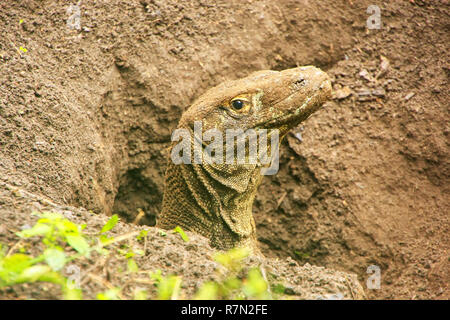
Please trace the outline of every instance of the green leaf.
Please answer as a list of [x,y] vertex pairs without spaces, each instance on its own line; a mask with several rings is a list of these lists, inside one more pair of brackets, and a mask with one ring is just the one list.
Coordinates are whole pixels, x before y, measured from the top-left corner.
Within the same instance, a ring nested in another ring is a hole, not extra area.
[[262,276],[261,272],[258,268],[254,268],[249,271],[248,276],[243,286],[243,290],[247,297],[252,297],[260,299],[265,299],[269,298],[268,287],[267,283]]
[[170,300],[168,299],[176,300],[179,294],[179,293],[181,286],[181,277],[172,275],[172,276],[162,278],[158,285],[158,298],[161,300]]
[[250,249],[245,247],[240,247],[242,248],[235,248],[228,251],[224,253],[216,253],[214,256],[214,260],[222,265],[228,269],[234,271],[236,271],[240,269],[242,260],[246,258],[250,253]]
[[86,254],[87,253],[89,249],[89,245],[83,236],[79,235],[67,235],[66,238],[68,244],[78,252],[82,254]]
[[174,228],[173,232],[176,233],[180,234],[181,238],[186,242],[190,241],[188,237],[180,226],[178,226]]
[[114,239],[114,237],[108,237],[107,235],[103,234],[99,236],[99,239],[102,244],[105,245],[109,244],[110,241],[111,243]]
[[32,228],[28,229],[22,231],[17,233],[18,236],[22,238],[27,238],[35,236],[41,235],[45,236],[51,233],[53,229],[52,227],[46,224],[41,223],[37,222]]
[[120,289],[121,288],[114,288],[112,289],[106,291],[106,292],[97,294],[97,299],[99,300],[119,300],[118,293],[119,295]]
[[141,230],[137,237],[137,240],[141,240],[146,237],[149,231],[150,230]]
[[286,289],[286,287],[282,284],[278,284],[280,283],[273,285],[272,287],[272,291],[277,294],[284,294]]
[[128,263],[127,268],[128,266],[128,272],[130,273],[134,273],[139,271],[139,269],[134,259],[128,259]]
[[307,253],[306,253],[299,251],[295,250],[294,253],[299,259],[303,260],[308,259],[310,255]]
[[65,300],[82,300],[82,293],[81,289],[70,287],[72,286],[66,286],[63,290],[63,296]]
[[0,287],[9,285],[14,284],[17,278],[25,269],[29,267],[36,261],[29,256],[22,254],[15,254],[5,258],[0,258]]
[[69,220],[64,218],[62,218],[55,221],[55,225],[57,226],[61,233],[65,235],[70,234],[80,234],[80,231],[81,227]]
[[0,261],[0,271],[6,270],[10,272],[17,272],[17,273],[21,272],[26,268],[32,265],[33,261],[31,257],[27,255],[23,254],[14,254],[1,260]]
[[239,289],[242,285],[242,281],[239,279],[235,277],[228,277],[224,282],[224,286],[225,284],[226,289],[232,290]]
[[119,220],[119,218],[117,214],[114,214],[107,222],[103,227],[101,230],[101,233],[105,233],[105,232],[109,231],[114,228],[114,227],[117,223]]
[[45,250],[43,254],[46,262],[53,270],[57,271],[61,270],[64,266],[66,262],[66,256],[64,252],[62,250],[53,248],[50,248]]
[[150,272],[150,278],[156,282],[157,283],[159,283],[162,279],[162,275],[161,275],[162,273],[160,269],[155,270],[154,272]]
[[199,300],[217,300],[219,288],[217,283],[209,281],[209,282],[204,283],[200,288],[195,295],[194,299]]
[[148,292],[147,291],[143,289],[137,288],[134,293],[134,300],[147,300],[148,296]]
[[16,279],[16,283],[30,282],[34,282],[40,280],[41,278],[45,278],[46,280],[50,279],[52,280],[48,282],[57,282],[61,279],[58,277],[54,277],[55,273],[53,272],[49,266],[43,265],[39,264],[41,265],[35,265],[25,269]]

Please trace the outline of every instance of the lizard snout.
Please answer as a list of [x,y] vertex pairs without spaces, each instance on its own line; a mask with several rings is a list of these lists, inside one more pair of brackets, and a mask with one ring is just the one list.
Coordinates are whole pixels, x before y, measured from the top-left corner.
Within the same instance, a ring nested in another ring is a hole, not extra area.
[[313,66],[308,66],[304,67],[300,67],[287,70],[292,73],[292,85],[294,89],[300,89],[300,87],[309,87],[315,89],[327,89],[330,84],[330,80],[328,75],[320,69]]
[[306,97],[314,95],[318,93],[324,99],[319,99],[324,101],[328,99],[331,94],[331,84],[329,76],[324,72],[318,68],[311,66],[303,66],[300,67],[289,69],[282,71],[290,82],[289,86],[291,91],[289,94],[294,95],[298,93],[302,93]]
[[331,95],[331,89],[332,91],[331,82],[329,76],[325,72],[318,68],[311,66],[301,67],[292,69],[298,71],[294,78],[292,88],[293,86],[294,91],[304,91],[308,97],[316,96],[319,104],[329,99]]

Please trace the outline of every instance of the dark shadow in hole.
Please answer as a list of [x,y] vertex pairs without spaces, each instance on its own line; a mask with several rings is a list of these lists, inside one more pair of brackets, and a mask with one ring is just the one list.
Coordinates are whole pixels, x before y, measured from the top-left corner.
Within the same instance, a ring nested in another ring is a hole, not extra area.
[[153,182],[142,175],[142,169],[130,169],[120,178],[120,185],[113,206],[113,213],[120,216],[128,222],[133,222],[141,209],[146,214],[140,219],[138,224],[154,226],[156,222],[156,216],[160,210],[160,204],[162,196]]

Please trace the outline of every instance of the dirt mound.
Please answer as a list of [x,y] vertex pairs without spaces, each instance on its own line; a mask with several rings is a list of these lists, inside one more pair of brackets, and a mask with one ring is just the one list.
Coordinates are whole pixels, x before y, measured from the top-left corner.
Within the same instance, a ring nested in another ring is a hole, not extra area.
[[[448,298],[449,200],[448,91],[449,63],[448,4],[437,1],[407,1],[380,5],[382,29],[367,29],[369,1],[221,1],[213,2],[142,1],[99,1],[80,4],[80,29],[68,27],[67,20],[75,12],[66,1],[33,1],[0,3],[0,25],[4,36],[0,41],[0,177],[3,181],[49,198],[62,205],[83,207],[98,213],[119,213],[131,222],[141,208],[146,214],[142,222],[152,225],[160,208],[168,142],[181,114],[191,102],[208,88],[226,79],[235,79],[261,69],[282,69],[299,65],[313,64],[323,68],[332,76],[336,98],[290,135],[281,148],[280,173],[263,181],[255,202],[254,210],[259,239],[264,252],[269,257],[292,258],[298,261],[357,273],[362,284],[366,282],[368,265],[381,267],[381,289],[366,291],[371,298]],[[2,220],[3,228],[13,228],[12,216]],[[0,206],[11,211],[11,198],[5,197]]]
[[[147,229],[146,241],[137,242],[135,237],[128,237],[125,247],[134,252],[140,250],[144,253],[135,259],[139,266],[139,275],[128,274],[119,270],[127,270],[127,260],[117,255],[98,255],[92,254],[87,258],[78,260],[64,269],[76,269],[80,277],[78,281],[83,291],[83,299],[95,299],[97,294],[111,287],[122,288],[120,298],[132,299],[136,286],[149,292],[152,296],[156,297],[155,286],[148,278],[148,273],[161,270],[161,276],[180,275],[182,282],[181,299],[192,298],[202,285],[208,281],[220,281],[223,267],[212,259],[215,252],[208,244],[208,240],[196,234],[188,232],[189,239],[186,243],[179,235],[156,228]],[[284,293],[281,297],[292,299],[364,299],[365,294],[355,275],[310,265],[299,266],[293,259],[266,259],[258,257],[249,257],[245,262],[246,268],[255,267],[262,268],[270,283],[282,285]],[[86,224],[86,234],[96,234],[108,220],[107,216],[90,212],[85,209],[58,205],[49,200],[16,187],[0,182],[1,191],[0,224],[2,231],[0,235],[0,242],[11,248],[18,247],[16,232],[28,228],[36,223],[38,217],[29,213],[34,211],[59,213],[77,224]],[[60,299],[62,294],[56,285],[43,283],[27,284],[0,289],[0,299]],[[135,225],[119,222],[111,236],[116,237],[137,233],[145,228]],[[34,245],[26,251],[38,256],[40,245],[36,238]]]

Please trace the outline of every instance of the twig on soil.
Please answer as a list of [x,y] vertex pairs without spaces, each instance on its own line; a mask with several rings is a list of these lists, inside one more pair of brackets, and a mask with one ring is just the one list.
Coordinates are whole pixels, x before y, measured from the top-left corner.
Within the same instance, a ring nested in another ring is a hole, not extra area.
[[110,240],[108,240],[103,243],[98,244],[98,248],[100,249],[108,245],[115,243],[132,238],[136,236],[141,232],[139,231],[134,231],[129,233],[121,235]]
[[6,257],[9,257],[13,252],[16,248],[17,247],[23,242],[23,239],[21,239],[15,243],[10,249],[7,254]]
[[138,213],[136,217],[133,222],[133,224],[138,224],[141,219],[142,219],[145,214],[145,212],[140,208],[138,208]]
[[144,255],[146,252],[148,240],[147,239],[147,234],[144,238]]
[[154,285],[154,281],[146,279],[133,279],[133,278],[129,280],[125,282],[125,283],[122,287],[122,291],[126,291],[124,290],[129,288],[127,287],[134,288],[135,288],[135,285],[139,284],[143,284],[149,286],[150,286]]
[[277,202],[276,210],[277,209],[278,209],[285,197],[286,197],[287,193],[288,192],[284,192]]

